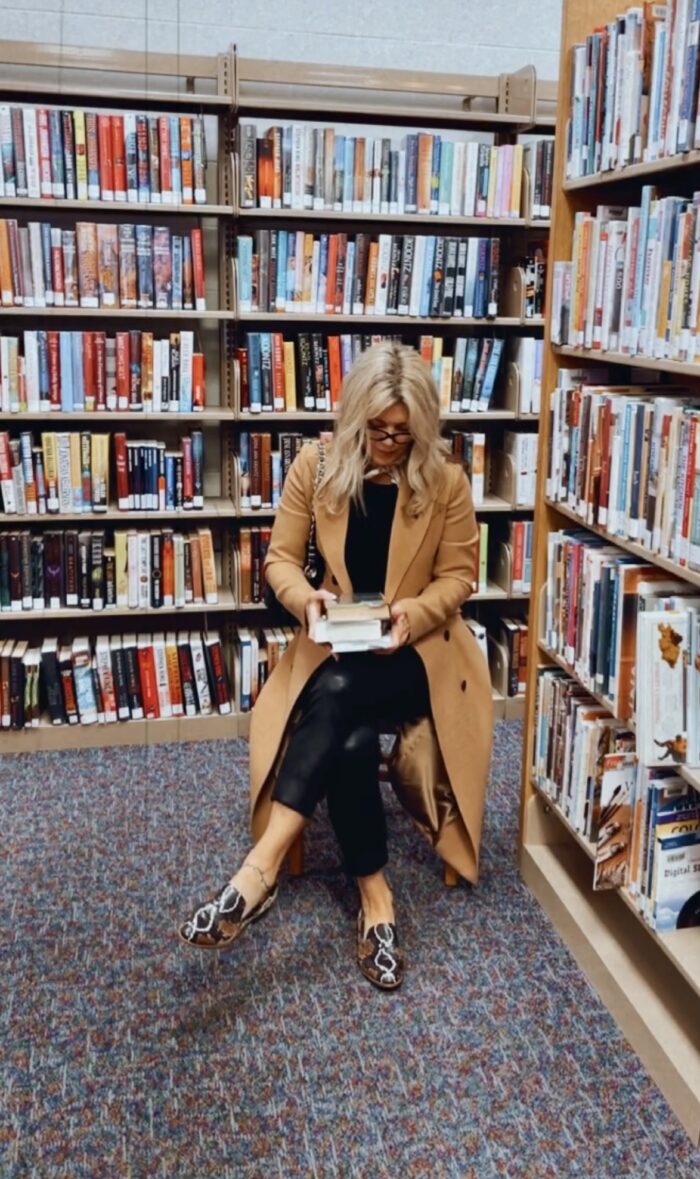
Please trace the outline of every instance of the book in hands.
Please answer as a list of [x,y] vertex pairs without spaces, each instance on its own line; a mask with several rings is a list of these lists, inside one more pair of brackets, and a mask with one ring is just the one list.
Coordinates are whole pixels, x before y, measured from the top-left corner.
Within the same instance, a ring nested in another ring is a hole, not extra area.
[[337,602],[325,602],[325,615],[315,623],[310,636],[319,644],[329,644],[335,654],[367,651],[375,649],[386,649],[392,645],[390,608],[380,595],[350,595],[340,597]]

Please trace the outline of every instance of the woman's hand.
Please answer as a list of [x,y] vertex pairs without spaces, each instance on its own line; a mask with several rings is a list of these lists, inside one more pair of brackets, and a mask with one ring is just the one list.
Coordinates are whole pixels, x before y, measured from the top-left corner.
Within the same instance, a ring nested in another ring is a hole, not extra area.
[[[324,589],[319,589],[314,591],[310,598],[307,600],[306,609],[307,630],[309,637],[313,639],[313,630],[315,622],[321,619],[323,612],[323,603],[329,601],[337,601],[336,595]],[[328,644],[321,644],[325,646]]]
[[391,604],[390,608],[392,623],[391,636],[392,642],[390,647],[377,649],[376,653],[386,655],[394,653],[398,648],[408,644],[410,640],[410,626],[408,616],[404,604],[400,601]]

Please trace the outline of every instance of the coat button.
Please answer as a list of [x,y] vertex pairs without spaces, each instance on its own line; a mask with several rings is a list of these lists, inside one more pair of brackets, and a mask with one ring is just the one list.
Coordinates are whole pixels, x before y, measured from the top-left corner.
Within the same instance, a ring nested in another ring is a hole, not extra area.
[[467,687],[467,681],[463,680],[460,685],[462,692],[465,692]]
[[444,639],[445,641],[449,641],[450,637],[450,633],[449,629],[445,629],[444,632]]

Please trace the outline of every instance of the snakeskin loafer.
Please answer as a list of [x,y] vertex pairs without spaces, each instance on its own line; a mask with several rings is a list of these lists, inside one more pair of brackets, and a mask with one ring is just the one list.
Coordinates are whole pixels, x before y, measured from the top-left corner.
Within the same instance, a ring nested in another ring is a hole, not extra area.
[[192,917],[179,928],[179,938],[187,945],[206,950],[225,950],[230,948],[249,924],[261,918],[271,907],[277,898],[278,886],[276,881],[258,904],[244,915],[245,897],[229,883],[213,898],[196,909]]
[[381,989],[392,990],[400,986],[403,981],[405,969],[403,951],[399,948],[396,926],[390,923],[380,923],[364,931],[364,916],[361,908],[358,917],[358,964],[361,972],[368,980]]

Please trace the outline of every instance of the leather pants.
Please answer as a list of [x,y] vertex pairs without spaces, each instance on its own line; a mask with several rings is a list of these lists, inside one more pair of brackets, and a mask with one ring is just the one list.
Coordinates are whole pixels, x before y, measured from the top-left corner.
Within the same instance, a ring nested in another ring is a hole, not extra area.
[[387,861],[386,824],[378,779],[380,756],[379,734],[383,727],[417,719],[430,713],[428,680],[421,658],[410,645],[387,656],[371,652],[346,655],[324,662],[309,680],[299,698],[289,742],[271,798],[310,818],[320,798],[326,795],[330,819],[340,845],[346,870],[353,876],[367,876],[382,869]]

